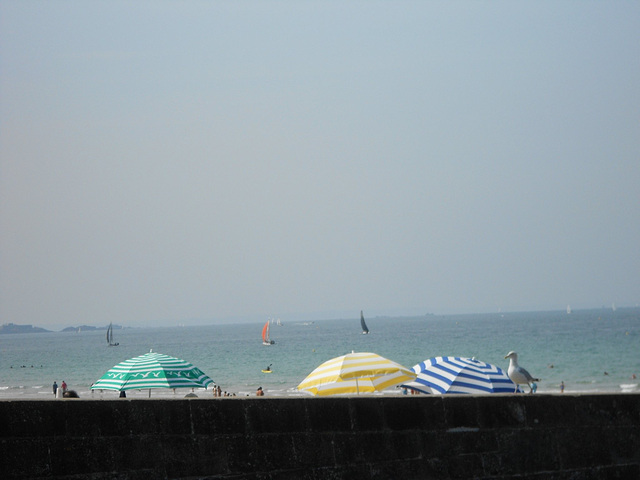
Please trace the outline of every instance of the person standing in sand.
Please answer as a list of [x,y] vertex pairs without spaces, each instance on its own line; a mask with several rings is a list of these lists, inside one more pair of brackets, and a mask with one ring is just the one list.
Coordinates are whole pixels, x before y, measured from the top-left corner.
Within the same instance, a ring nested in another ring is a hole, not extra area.
[[67,391],[67,385],[65,381],[63,379],[61,386],[63,394]]
[[56,381],[54,381],[53,384],[52,388],[53,390],[53,394],[55,398],[58,388],[58,386]]

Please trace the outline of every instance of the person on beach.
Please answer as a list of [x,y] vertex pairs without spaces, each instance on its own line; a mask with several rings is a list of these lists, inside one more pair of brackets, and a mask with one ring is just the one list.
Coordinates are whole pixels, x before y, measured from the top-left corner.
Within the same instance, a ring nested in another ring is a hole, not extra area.
[[264,392],[261,386],[257,389],[256,395],[259,396],[264,396]]
[[56,381],[54,381],[53,384],[52,389],[53,387],[53,394],[55,397],[58,389],[58,386]]
[[61,385],[63,393],[64,394],[67,390],[67,385],[65,381],[63,380]]
[[565,386],[564,381],[561,381],[560,388],[561,393],[563,393],[565,388]]
[[124,390],[121,390],[119,396],[119,398],[126,398],[126,394]]

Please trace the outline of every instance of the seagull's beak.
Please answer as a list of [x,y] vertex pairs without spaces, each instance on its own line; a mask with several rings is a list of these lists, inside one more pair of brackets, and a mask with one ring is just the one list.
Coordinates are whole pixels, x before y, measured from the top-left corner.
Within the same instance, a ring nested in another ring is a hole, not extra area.
[[510,356],[508,355],[504,357],[506,359]]

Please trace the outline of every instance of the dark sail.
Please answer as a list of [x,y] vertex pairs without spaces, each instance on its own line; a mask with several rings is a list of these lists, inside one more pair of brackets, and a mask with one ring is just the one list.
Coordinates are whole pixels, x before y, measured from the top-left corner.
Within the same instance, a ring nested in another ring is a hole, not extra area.
[[363,311],[361,311],[361,327],[364,335],[369,333],[369,330],[365,322],[364,316],[363,315]]
[[107,330],[107,342],[109,346],[117,346],[120,344],[117,342],[113,342],[113,329],[112,324],[111,322]]

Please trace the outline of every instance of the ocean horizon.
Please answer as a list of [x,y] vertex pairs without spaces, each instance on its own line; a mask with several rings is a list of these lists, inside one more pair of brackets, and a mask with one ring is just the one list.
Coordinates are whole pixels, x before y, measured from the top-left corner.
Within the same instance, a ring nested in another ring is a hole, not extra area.
[[[520,364],[541,380],[538,384],[538,393],[559,393],[561,381],[565,386],[564,393],[603,393],[640,392],[637,377],[640,371],[640,307],[564,311],[528,312],[502,312],[475,314],[404,316],[365,316],[370,333],[362,336],[358,310],[352,318],[336,320],[312,320],[280,317],[280,326],[275,321],[270,328],[275,345],[262,345],[261,333],[264,321],[233,324],[119,329],[114,331],[117,348],[106,345],[105,330],[0,335],[0,399],[53,399],[52,384],[65,382],[83,398],[117,398],[117,391],[91,391],[89,387],[109,369],[122,361],[152,351],[181,358],[197,366],[228,394],[238,396],[254,395],[260,385],[268,396],[308,396],[296,390],[296,386],[316,367],[328,359],[355,351],[374,352],[408,367],[435,356],[473,357],[506,370],[509,362],[503,358],[510,350],[518,351]],[[151,398],[182,398],[192,390],[153,389]],[[128,398],[148,398],[149,391],[127,391]],[[196,389],[194,393],[200,397],[213,397],[211,390]],[[395,387],[381,394],[400,394]],[[271,364],[272,373],[264,374],[261,370]]]

